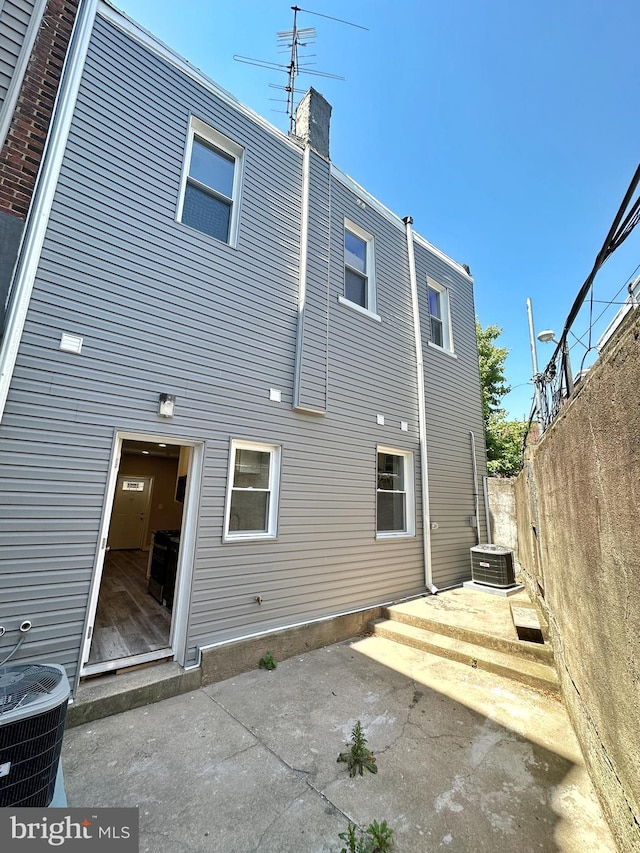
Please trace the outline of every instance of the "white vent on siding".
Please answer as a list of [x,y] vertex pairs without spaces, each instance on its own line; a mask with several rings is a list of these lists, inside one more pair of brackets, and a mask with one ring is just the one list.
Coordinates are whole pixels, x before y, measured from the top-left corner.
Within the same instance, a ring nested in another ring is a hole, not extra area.
[[77,354],[81,353],[83,342],[83,338],[79,336],[66,333],[62,333],[59,348],[62,351]]

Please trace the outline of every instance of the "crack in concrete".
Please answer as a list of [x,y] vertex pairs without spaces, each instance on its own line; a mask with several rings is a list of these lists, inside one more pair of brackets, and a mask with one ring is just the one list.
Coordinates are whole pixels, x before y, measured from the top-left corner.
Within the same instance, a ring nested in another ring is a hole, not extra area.
[[212,766],[216,767],[249,751],[256,748],[256,747],[260,743],[256,737],[256,743],[249,744],[249,745],[236,751],[214,763]]
[[[402,725],[400,733],[394,738],[382,749],[375,752],[374,755],[384,755],[388,751],[400,740],[404,737],[406,728],[410,721],[411,708],[414,706],[408,706],[406,719]],[[414,697],[415,695],[415,682],[413,682],[414,690]]]
[[[310,790],[316,794],[329,806],[350,823],[357,823],[348,814],[335,803],[321,790],[313,783],[309,777],[310,773],[295,767],[288,762],[260,738],[257,732],[241,720],[222,703],[214,697],[205,693],[208,698],[255,738],[257,742],[281,764],[294,774]],[[253,748],[258,744],[252,744],[249,748]]]
[[258,852],[265,837],[275,823],[283,818],[299,798],[297,797],[288,803],[285,808],[275,815],[262,832],[256,843],[254,850],[258,853]]
[[[427,740],[438,740],[442,738],[448,738],[454,741],[459,740],[460,736],[459,734],[447,732],[437,733],[432,733],[425,729],[413,717],[420,700],[424,695],[424,690],[419,689],[424,686],[415,680],[411,680],[411,687],[413,690],[413,699],[409,704],[407,708],[407,717],[402,725],[401,730],[384,748],[375,751],[374,755],[384,755],[404,737],[410,740],[417,740],[418,738],[407,733],[411,728],[415,728],[424,735]],[[395,692],[398,690],[406,691],[408,689],[406,685],[397,687]]]

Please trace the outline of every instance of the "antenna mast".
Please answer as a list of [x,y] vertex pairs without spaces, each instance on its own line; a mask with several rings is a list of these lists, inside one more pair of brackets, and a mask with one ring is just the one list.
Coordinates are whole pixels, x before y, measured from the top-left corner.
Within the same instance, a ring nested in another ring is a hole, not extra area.
[[294,99],[296,78],[300,71],[298,47],[306,47],[316,36],[315,28],[298,29],[297,22],[297,17],[300,7],[291,6],[294,13],[292,30],[277,32],[278,42],[287,42],[290,38],[289,46],[291,51],[288,69],[288,84],[285,88],[287,95],[287,113],[289,117],[289,134],[295,134],[295,122]]
[[[290,30],[278,32],[277,37],[281,47],[285,50],[290,50],[290,60],[287,65],[238,55],[234,55],[234,60],[259,67],[286,72],[288,78],[286,87],[271,83],[270,87],[284,90],[287,94],[286,102],[287,106],[286,113],[289,117],[289,133],[295,135],[295,114],[294,95],[301,92],[295,88],[296,77],[301,73],[343,81],[345,77],[311,69],[308,66],[314,63],[300,62],[299,49],[306,47],[317,37],[315,28],[299,28],[297,22],[298,12],[303,12],[364,30],[368,28],[341,19],[304,9],[297,6],[292,6],[293,15],[293,28]],[[307,59],[312,57],[301,57]]]

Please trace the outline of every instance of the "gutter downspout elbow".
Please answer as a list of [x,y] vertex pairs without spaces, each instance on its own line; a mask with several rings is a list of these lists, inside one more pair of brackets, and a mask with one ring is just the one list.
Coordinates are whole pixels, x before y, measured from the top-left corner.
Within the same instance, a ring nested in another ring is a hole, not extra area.
[[425,585],[432,593],[435,589],[432,576],[431,545],[431,522],[430,518],[427,453],[426,413],[423,351],[419,307],[419,298],[415,265],[414,242],[412,229],[413,219],[408,216],[403,219],[406,229],[408,258],[416,356],[416,374],[417,378],[420,469],[422,504],[423,553],[424,565]]

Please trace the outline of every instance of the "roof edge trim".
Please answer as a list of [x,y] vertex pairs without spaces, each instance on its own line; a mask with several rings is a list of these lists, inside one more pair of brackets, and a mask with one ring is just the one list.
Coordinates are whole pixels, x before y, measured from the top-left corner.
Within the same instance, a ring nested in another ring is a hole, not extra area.
[[[338,168],[335,164],[331,162],[331,174],[346,187],[361,197],[374,209],[395,227],[405,233],[406,229],[404,220],[392,211],[348,175]],[[473,277],[469,274],[462,264],[456,261],[432,244],[418,233],[412,230],[414,240],[466,278],[473,281]]]
[[99,0],[98,15],[147,48],[157,56],[186,75],[220,99],[257,124],[263,129],[301,154],[301,147],[288,136],[219,85],[202,71],[114,5],[108,0]]

